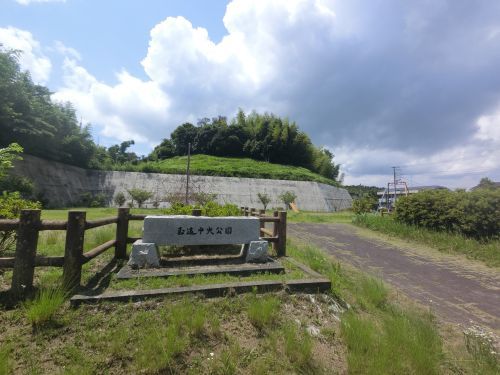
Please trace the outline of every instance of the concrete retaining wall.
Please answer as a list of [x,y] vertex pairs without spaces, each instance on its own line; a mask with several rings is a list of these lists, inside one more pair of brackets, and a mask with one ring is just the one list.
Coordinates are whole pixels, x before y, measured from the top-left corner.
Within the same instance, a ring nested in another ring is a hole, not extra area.
[[[14,173],[30,178],[35,184],[37,190],[51,206],[68,206],[79,200],[81,194],[87,192],[104,194],[111,205],[116,194],[122,191],[127,196],[126,189],[139,188],[153,192],[160,202],[160,208],[169,204],[162,200],[168,194],[185,191],[186,177],[182,175],[174,175],[151,173],[88,170],[56,162],[49,161],[28,155],[24,155],[24,160],[16,162]],[[257,193],[267,193],[272,200],[268,207],[283,207],[283,203],[279,201],[278,196],[285,191],[292,191],[297,195],[296,204],[300,210],[317,211],[334,211],[351,207],[352,200],[348,192],[344,189],[316,182],[242,178],[233,177],[191,176],[191,191],[199,191],[216,194],[218,203],[233,203],[239,206],[262,208],[262,204],[258,201]],[[147,202],[146,206],[151,206],[152,202]]]

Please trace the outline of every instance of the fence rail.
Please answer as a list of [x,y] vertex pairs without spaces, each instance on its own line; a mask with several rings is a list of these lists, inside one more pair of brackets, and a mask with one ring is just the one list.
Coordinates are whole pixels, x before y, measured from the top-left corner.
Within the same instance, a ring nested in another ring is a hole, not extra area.
[[[134,220],[138,221],[143,220],[148,215],[142,214],[130,214],[130,208],[118,208],[118,216],[86,221],[86,211],[69,211],[67,220],[41,220],[41,210],[22,210],[19,219],[0,219],[0,231],[17,231],[17,239],[14,257],[0,257],[0,268],[13,268],[11,290],[12,294],[18,298],[22,298],[33,287],[34,271],[35,267],[63,267],[63,282],[66,289],[73,290],[80,286],[82,266],[111,248],[115,249],[114,258],[119,259],[127,259],[127,244],[133,243],[141,237],[128,237],[129,227],[129,221]],[[266,216],[263,210],[259,211],[242,207],[242,215],[259,217],[262,239],[271,242],[277,255],[286,256],[286,211],[275,211],[272,216]],[[66,234],[64,256],[37,256],[39,232],[46,230],[65,230]],[[111,224],[116,224],[116,233],[114,238],[84,253],[84,240],[86,230]],[[201,209],[192,209],[192,216],[201,216]],[[265,228],[266,223],[273,223],[273,230]]]

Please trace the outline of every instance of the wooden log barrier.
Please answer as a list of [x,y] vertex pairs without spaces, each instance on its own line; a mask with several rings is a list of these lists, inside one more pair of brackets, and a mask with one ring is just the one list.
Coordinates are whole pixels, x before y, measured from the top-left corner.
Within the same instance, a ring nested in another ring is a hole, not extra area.
[[12,294],[17,298],[22,298],[26,293],[32,289],[33,285],[36,252],[40,223],[41,210],[21,210],[17,234],[17,238],[15,254],[15,258],[11,288]]
[[130,208],[118,208],[118,216],[116,230],[115,258],[120,259],[127,259],[127,243],[129,222],[129,218]]
[[86,212],[82,211],[70,211],[68,214],[68,218],[65,248],[65,254],[63,270],[63,285],[69,290],[73,290],[80,286],[81,278],[81,273],[83,261],[83,253],[84,239],[86,220]]

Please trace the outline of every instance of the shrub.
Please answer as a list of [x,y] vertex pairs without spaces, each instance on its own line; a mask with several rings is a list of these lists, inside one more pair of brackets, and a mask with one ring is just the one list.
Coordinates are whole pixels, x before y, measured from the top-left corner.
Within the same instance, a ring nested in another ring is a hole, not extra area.
[[288,209],[289,205],[297,198],[296,194],[290,191],[285,191],[284,193],[280,194],[279,198],[285,205],[286,209]]
[[106,198],[104,194],[95,194],[95,195],[90,192],[86,192],[81,194],[79,200],[76,204],[77,206],[88,207],[105,207],[106,205]]
[[0,179],[0,193],[4,191],[11,192],[19,192],[23,198],[28,198],[33,196],[34,187],[32,181],[27,178],[9,174]]
[[259,200],[263,205],[265,211],[267,209],[267,205],[271,202],[271,198],[265,193],[258,193],[257,195]]
[[127,190],[128,194],[130,195],[132,199],[132,204],[134,200],[136,201],[139,208],[141,208],[143,203],[145,202],[153,196],[153,193],[150,192],[142,189],[135,188],[133,189]]
[[367,213],[371,212],[375,203],[373,198],[368,197],[364,197],[364,198],[357,199],[353,201],[352,209],[355,214]]
[[123,206],[126,200],[125,196],[123,192],[118,192],[114,198],[114,203],[119,207]]
[[[19,217],[20,213],[22,209],[41,209],[41,203],[22,199],[19,192],[9,193],[5,192],[0,195],[0,219],[13,219]],[[16,230],[11,230],[7,231],[0,231],[0,254],[12,248],[16,240]]]
[[395,216],[396,220],[406,224],[419,226],[440,231],[458,232],[470,237],[481,238],[491,238],[498,237],[500,230],[500,195],[500,190],[479,189],[472,192],[439,190],[425,191],[399,199],[396,205]]
[[210,202],[214,202],[217,197],[217,194],[209,193],[207,193],[199,191],[200,192],[192,192],[189,197],[189,200],[194,202],[196,204],[202,206]]

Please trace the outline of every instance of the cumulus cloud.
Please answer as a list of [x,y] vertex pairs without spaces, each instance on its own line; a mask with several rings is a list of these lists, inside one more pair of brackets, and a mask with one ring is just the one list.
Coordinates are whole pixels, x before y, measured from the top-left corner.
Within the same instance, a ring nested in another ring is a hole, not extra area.
[[348,182],[371,180],[383,185],[392,165],[409,165],[424,180],[424,173],[416,170],[416,163],[428,165],[427,180],[436,179],[439,171],[445,170],[466,176],[478,163],[500,179],[499,154],[500,76],[497,72],[500,60],[500,2],[482,1],[473,4],[459,0],[404,2],[393,0],[366,1],[314,0],[235,0],[228,4],[223,21],[228,33],[217,43],[211,40],[207,30],[193,25],[184,17],[169,17],[152,27],[147,53],[141,62],[147,76],[145,80],[132,76],[124,70],[117,74],[118,83],[114,85],[97,81],[75,56],[68,56],[65,65],[65,85],[54,95],[58,100],[71,99],[85,118],[103,126],[104,135],[121,140],[132,137],[149,145],[157,143],[180,123],[221,114],[232,116],[239,106],[246,110],[269,111],[296,121],[319,144],[329,146],[344,165]]
[[100,82],[94,77],[74,59],[64,58],[64,87],[53,95],[53,99],[57,101],[69,101],[75,104],[83,118],[84,122],[90,122],[101,126],[103,135],[120,140],[132,138],[139,142],[148,142],[148,138],[144,135],[149,126],[157,126],[167,122],[167,116],[169,105],[169,99],[154,81],[145,82],[131,75],[124,70],[117,74],[118,84],[111,86]]
[[50,59],[45,56],[38,41],[36,41],[30,32],[12,27],[0,28],[0,45],[7,49],[18,50],[22,52],[19,57],[19,62],[22,69],[30,72],[33,80],[37,83],[43,84],[48,81],[51,71],[52,65]]

